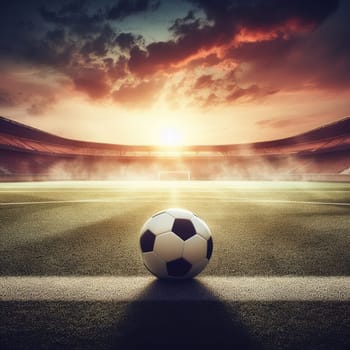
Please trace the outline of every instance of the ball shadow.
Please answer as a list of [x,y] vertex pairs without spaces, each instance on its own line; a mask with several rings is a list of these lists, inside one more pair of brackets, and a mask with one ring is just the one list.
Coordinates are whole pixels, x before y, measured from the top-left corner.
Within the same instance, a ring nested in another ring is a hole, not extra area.
[[136,301],[130,303],[127,308],[124,319],[115,326],[114,349],[135,349],[139,347],[154,349],[198,349],[213,349],[213,347],[220,349],[261,349],[240,320],[239,315],[228,312],[224,303],[219,300],[199,280],[191,280],[183,282],[173,282],[154,280]]

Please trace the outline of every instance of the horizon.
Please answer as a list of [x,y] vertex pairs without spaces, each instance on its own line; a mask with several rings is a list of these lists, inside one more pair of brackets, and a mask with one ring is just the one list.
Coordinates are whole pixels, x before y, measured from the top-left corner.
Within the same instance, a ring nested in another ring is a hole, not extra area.
[[350,82],[347,78],[350,55],[347,42],[350,32],[349,18],[350,4],[346,0],[298,1],[277,2],[273,0],[241,1],[226,0],[216,4],[206,0],[185,0],[174,2],[167,0],[105,0],[101,1],[85,0],[53,1],[49,4],[43,0],[31,0],[24,3],[16,1],[3,5],[0,17],[0,114],[19,122],[65,138],[117,144],[178,146],[187,145],[243,144],[287,138],[345,118],[350,114]]

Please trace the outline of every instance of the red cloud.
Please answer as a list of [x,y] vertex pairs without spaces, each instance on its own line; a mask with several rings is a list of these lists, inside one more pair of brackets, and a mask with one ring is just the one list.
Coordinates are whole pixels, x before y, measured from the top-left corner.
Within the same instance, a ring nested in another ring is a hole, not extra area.
[[129,85],[127,84],[123,85],[116,91],[112,95],[114,100],[119,103],[127,106],[131,108],[137,108],[148,107],[152,105],[162,86],[164,82],[156,80],[148,81],[141,82],[136,85]]
[[203,75],[197,79],[194,85],[193,89],[197,90],[198,89],[203,89],[212,87],[214,83],[214,81],[212,77],[212,75]]
[[97,68],[81,68],[76,70],[71,73],[71,77],[73,81],[75,88],[80,91],[84,92],[90,97],[94,99],[99,99],[108,96],[110,91],[111,87],[108,77],[105,71],[101,69]]

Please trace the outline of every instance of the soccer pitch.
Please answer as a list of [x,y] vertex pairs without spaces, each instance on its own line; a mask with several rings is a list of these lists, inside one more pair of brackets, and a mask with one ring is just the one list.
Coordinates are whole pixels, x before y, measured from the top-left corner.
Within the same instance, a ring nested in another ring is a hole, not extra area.
[[[152,344],[152,348],[213,348],[215,344],[219,349],[347,349],[350,345],[350,184],[337,183],[275,182],[64,182],[0,184],[0,349],[76,348],[81,349],[123,349]],[[146,219],[155,212],[170,207],[182,207],[193,211],[207,222],[213,233],[214,247],[213,255],[207,268],[193,281],[177,283],[159,282],[149,274],[142,264],[138,243],[139,230]]]

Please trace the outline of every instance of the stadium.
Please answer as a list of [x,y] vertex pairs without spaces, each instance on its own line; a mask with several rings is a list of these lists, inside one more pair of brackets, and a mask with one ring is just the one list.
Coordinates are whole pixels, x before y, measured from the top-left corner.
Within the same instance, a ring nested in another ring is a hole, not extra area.
[[[310,131],[283,139],[246,144],[198,145],[177,147],[143,146],[95,143],[66,139],[1,117],[0,131],[0,349],[133,349],[144,347],[155,349],[348,349],[350,345],[350,277],[350,231],[350,119],[346,118]],[[193,280],[175,283],[157,280],[143,266],[138,245],[140,229],[147,218],[157,211],[173,207],[186,208],[205,218],[213,234],[213,255],[206,269]]]
[[87,142],[67,139],[0,117],[0,175],[3,180],[63,180],[67,179],[82,180],[155,180],[160,179],[191,180],[294,180],[325,180],[348,181],[350,177],[350,117],[298,135],[278,140],[243,144],[178,146],[144,146],[109,144]]

